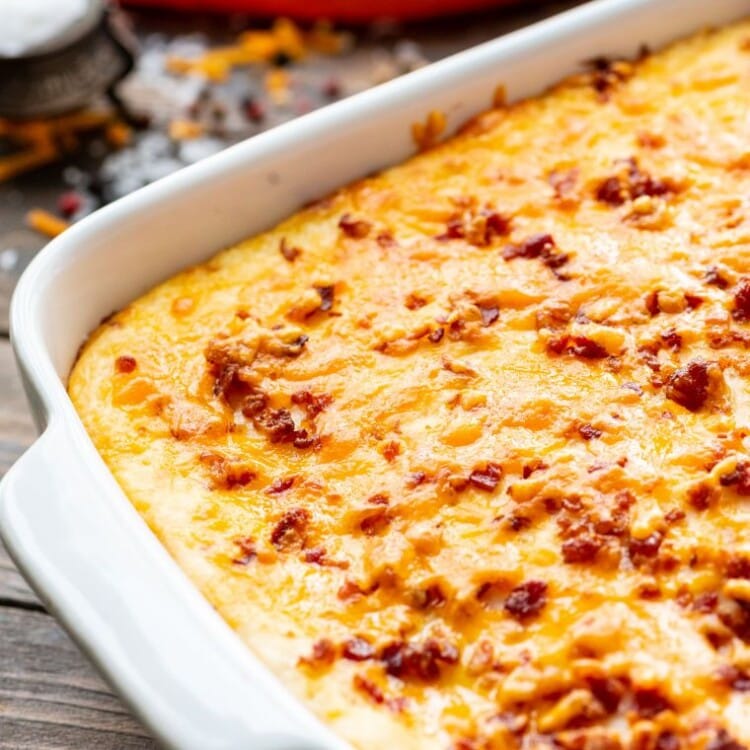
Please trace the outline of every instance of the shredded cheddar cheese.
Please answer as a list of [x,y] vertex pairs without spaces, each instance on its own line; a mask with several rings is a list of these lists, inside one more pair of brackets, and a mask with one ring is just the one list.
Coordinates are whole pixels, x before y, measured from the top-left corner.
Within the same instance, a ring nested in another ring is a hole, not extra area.
[[53,238],[59,235],[69,227],[69,222],[45,210],[36,208],[27,212],[25,219],[27,226],[48,237]]
[[361,750],[562,748],[566,750],[739,750],[750,747],[750,443],[750,21],[691,39],[632,63],[601,60],[540,98],[492,109],[466,125],[461,134],[394,168],[342,190],[266,232],[164,283],[106,321],[87,342],[70,377],[70,394],[98,449],[131,500],[188,575],[252,650],[333,729]]
[[243,32],[231,45],[215,48],[195,58],[171,57],[167,60],[167,67],[170,72],[181,75],[189,74],[198,75],[215,82],[225,82],[233,68],[251,65],[261,62],[272,62],[280,60],[296,60],[304,58],[310,52],[325,55],[336,55],[345,50],[350,40],[346,34],[335,32],[327,21],[319,21],[305,34],[289,19],[281,18],[276,20],[270,30],[255,30]]

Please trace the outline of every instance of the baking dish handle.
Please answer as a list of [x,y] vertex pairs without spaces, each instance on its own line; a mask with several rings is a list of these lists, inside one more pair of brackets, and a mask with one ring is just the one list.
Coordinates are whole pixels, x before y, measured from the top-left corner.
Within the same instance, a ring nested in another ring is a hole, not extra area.
[[53,616],[57,617],[130,707],[166,746],[188,750],[337,750],[347,748],[310,715],[251,654],[188,580],[128,502],[77,422],[53,420],[42,435],[8,472],[0,485],[0,532],[14,560]]

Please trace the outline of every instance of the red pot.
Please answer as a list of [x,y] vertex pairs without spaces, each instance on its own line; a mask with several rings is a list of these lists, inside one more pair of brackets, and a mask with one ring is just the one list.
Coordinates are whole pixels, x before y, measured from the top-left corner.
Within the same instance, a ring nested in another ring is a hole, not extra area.
[[188,11],[244,12],[265,16],[286,16],[298,19],[315,19],[326,18],[330,20],[360,22],[386,17],[404,20],[425,18],[517,3],[519,0],[312,0],[306,2],[302,0],[123,0],[126,4],[166,8]]

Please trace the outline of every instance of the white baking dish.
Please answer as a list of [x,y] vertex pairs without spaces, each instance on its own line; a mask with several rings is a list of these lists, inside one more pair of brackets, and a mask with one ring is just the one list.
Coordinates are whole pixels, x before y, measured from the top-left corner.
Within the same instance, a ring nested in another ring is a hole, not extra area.
[[96,452],[65,393],[65,380],[80,344],[101,318],[185,266],[202,260],[227,245],[270,226],[306,202],[378,168],[403,160],[412,150],[409,126],[433,109],[445,111],[452,129],[489,105],[497,84],[505,83],[511,98],[534,94],[597,55],[634,55],[643,43],[655,48],[705,26],[723,24],[750,13],[750,0],[600,0],[438,63],[428,68],[275,129],[146,188],[92,215],[51,243],[32,263],[18,286],[12,305],[12,339],[41,435],[0,484],[0,529],[12,556],[47,606],[62,622],[140,718],[166,746],[187,749],[315,750],[345,747],[269,674],[184,576],[129,503]]

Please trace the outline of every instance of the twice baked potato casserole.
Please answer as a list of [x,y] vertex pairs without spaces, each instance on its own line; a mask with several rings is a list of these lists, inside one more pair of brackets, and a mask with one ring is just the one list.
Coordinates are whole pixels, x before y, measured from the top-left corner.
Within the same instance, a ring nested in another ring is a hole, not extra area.
[[320,201],[273,229],[169,280],[105,321],[84,346],[69,380],[70,395],[102,456],[133,503],[188,575],[252,650],[337,733],[359,749],[742,750],[750,740],[750,21],[700,35],[633,62],[596,61],[540,98],[490,109],[445,143]]

